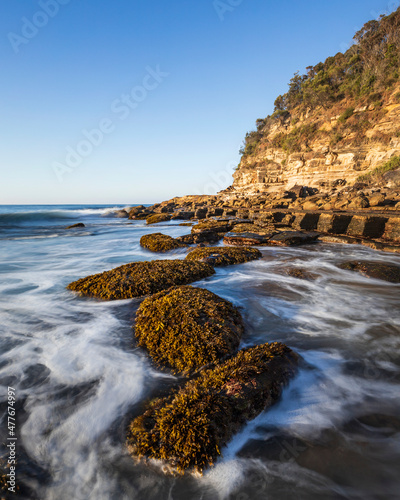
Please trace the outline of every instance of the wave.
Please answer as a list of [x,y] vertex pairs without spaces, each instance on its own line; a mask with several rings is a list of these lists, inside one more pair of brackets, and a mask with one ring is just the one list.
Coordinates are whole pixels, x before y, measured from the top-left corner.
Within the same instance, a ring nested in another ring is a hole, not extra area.
[[23,211],[20,212],[0,213],[0,227],[3,226],[17,225],[26,223],[43,222],[55,222],[59,220],[63,221],[76,219],[81,216],[97,215],[102,216],[112,213],[113,211],[121,209],[121,207],[115,206],[116,207],[98,208],[66,209],[40,210],[35,211],[31,210]]

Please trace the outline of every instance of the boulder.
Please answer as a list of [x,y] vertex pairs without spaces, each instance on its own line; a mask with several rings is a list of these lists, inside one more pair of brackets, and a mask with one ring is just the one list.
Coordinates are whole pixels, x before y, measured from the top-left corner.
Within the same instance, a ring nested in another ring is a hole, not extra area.
[[142,457],[166,461],[173,470],[182,473],[186,470],[199,473],[216,462],[223,448],[246,422],[253,419],[277,401],[284,386],[297,371],[298,355],[282,343],[274,343],[241,350],[237,355],[214,368],[202,371],[197,378],[187,383],[182,389],[168,397],[156,399],[149,403],[144,413],[132,421],[128,429],[127,444],[128,451],[136,458]]
[[324,213],[320,215],[317,226],[317,230],[322,233],[331,234],[342,234],[346,232],[352,218],[351,216],[331,213]]
[[255,246],[268,245],[269,239],[277,232],[272,232],[268,233],[264,232],[263,234],[259,233],[246,232],[242,233],[231,233],[224,234],[223,242],[228,245],[241,246]]
[[77,223],[66,227],[66,229],[83,228],[87,227],[84,225],[86,224],[81,223]]
[[383,239],[391,241],[398,243],[400,243],[400,217],[390,217],[386,223],[383,235]]
[[147,226],[148,225],[170,221],[171,217],[169,214],[165,213],[159,213],[161,214],[156,214],[148,216],[146,219]]
[[184,286],[170,289],[151,296],[143,301],[136,314],[135,335],[140,346],[146,348],[154,362],[159,366],[169,368],[175,373],[188,375],[206,365],[217,362],[223,358],[234,353],[238,348],[244,329],[240,313],[231,303],[205,289]]
[[205,278],[215,273],[213,267],[206,263],[177,260],[157,260],[153,261],[135,262],[118,267],[112,270],[86,277],[71,283],[66,287],[70,290],[77,292],[81,295],[108,300],[118,300],[144,296],[162,291],[172,286],[188,284]]
[[175,239],[170,236],[159,233],[152,233],[154,234],[145,235],[141,237],[140,241],[140,245],[145,248],[153,252],[164,252],[186,246],[182,242]]
[[125,210],[124,209],[122,210],[114,211],[112,215],[117,218],[127,218],[129,217],[129,213]]
[[378,279],[386,281],[393,283],[400,283],[400,266],[399,266],[377,262],[361,261],[348,261],[350,262],[345,262],[339,265],[341,269],[358,272],[367,277],[372,278]]
[[203,222],[193,226],[191,231],[195,242],[198,243],[206,242],[211,243],[215,243],[222,239],[223,235],[227,232],[233,227],[232,223],[224,221],[223,222],[212,220],[208,220],[207,222]]
[[224,266],[243,263],[261,258],[262,254],[259,250],[241,247],[206,247],[202,248],[197,248],[191,251],[186,257],[186,261],[196,261],[209,263],[213,266]]
[[306,244],[315,243],[318,238],[318,233],[309,232],[291,231],[284,231],[271,237],[268,241],[270,245],[281,246],[297,246]]
[[369,201],[369,206],[372,207],[383,206],[385,201],[385,195],[381,193],[374,193],[370,195],[368,199]]
[[317,229],[320,213],[295,213],[295,219],[292,223],[293,228],[300,230],[313,231]]

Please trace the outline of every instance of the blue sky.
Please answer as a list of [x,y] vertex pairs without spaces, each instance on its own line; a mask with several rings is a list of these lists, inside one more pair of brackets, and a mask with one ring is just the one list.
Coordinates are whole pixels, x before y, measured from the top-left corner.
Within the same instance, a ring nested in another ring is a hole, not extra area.
[[263,0],[44,0],[2,0],[0,7],[1,112],[0,133],[0,204],[115,203],[151,203],[178,195],[211,193],[227,186],[234,166],[240,161],[238,151],[246,132],[254,127],[255,119],[271,114],[276,96],[284,92],[293,73],[347,48],[355,31],[370,19],[399,7],[400,1],[360,0],[337,0],[332,2],[289,0],[274,2]]

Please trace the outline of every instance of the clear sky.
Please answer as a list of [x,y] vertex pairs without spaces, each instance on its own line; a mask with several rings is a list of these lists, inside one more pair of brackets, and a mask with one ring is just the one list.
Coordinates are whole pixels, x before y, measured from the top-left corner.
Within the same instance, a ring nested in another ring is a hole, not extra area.
[[255,120],[271,113],[276,96],[285,92],[293,73],[348,48],[355,31],[367,21],[398,7],[400,1],[384,0],[280,0],[115,0],[2,0],[0,4],[1,115],[0,128],[0,204],[123,203],[151,203],[178,195],[212,193],[227,186],[234,166],[240,161],[238,151],[246,132],[254,127]]

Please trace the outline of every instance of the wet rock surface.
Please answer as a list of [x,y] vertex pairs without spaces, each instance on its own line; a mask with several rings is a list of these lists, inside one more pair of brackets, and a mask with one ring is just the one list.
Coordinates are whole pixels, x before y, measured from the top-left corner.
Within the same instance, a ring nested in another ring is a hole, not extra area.
[[186,246],[181,240],[174,239],[170,236],[159,233],[152,233],[154,234],[145,235],[141,237],[140,241],[140,245],[145,248],[153,252],[164,252],[179,248]]
[[241,247],[206,247],[202,248],[197,248],[193,250],[187,255],[185,260],[190,261],[206,262],[214,266],[225,266],[243,263],[261,258],[262,254],[259,250]]
[[182,472],[186,470],[200,472],[212,465],[221,454],[221,450],[238,430],[248,421],[253,419],[265,409],[275,403],[280,396],[282,388],[296,372],[298,356],[282,343],[273,343],[242,350],[235,356],[212,369],[205,370],[194,380],[190,381],[178,391],[168,397],[153,400],[142,415],[132,421],[128,429],[127,446],[129,451],[133,456],[165,460],[174,471]]
[[161,291],[176,285],[185,285],[210,276],[215,272],[211,265],[200,262],[191,262],[179,260],[158,260],[147,262],[135,262],[118,267],[112,270],[86,277],[71,283],[66,287],[70,290],[77,292],[81,295],[108,300],[118,300],[144,296]]
[[395,265],[387,264],[378,262],[360,261],[351,261],[343,263],[338,267],[345,270],[355,271],[367,277],[372,278],[378,279],[386,281],[393,283],[400,283],[400,267]]
[[182,373],[187,374],[234,353],[237,349],[244,329],[242,319],[238,310],[229,302],[209,291],[204,289],[186,286],[173,288],[149,297],[142,302],[136,314],[135,335],[140,346],[145,347],[153,360],[157,365],[169,368],[175,373]]

